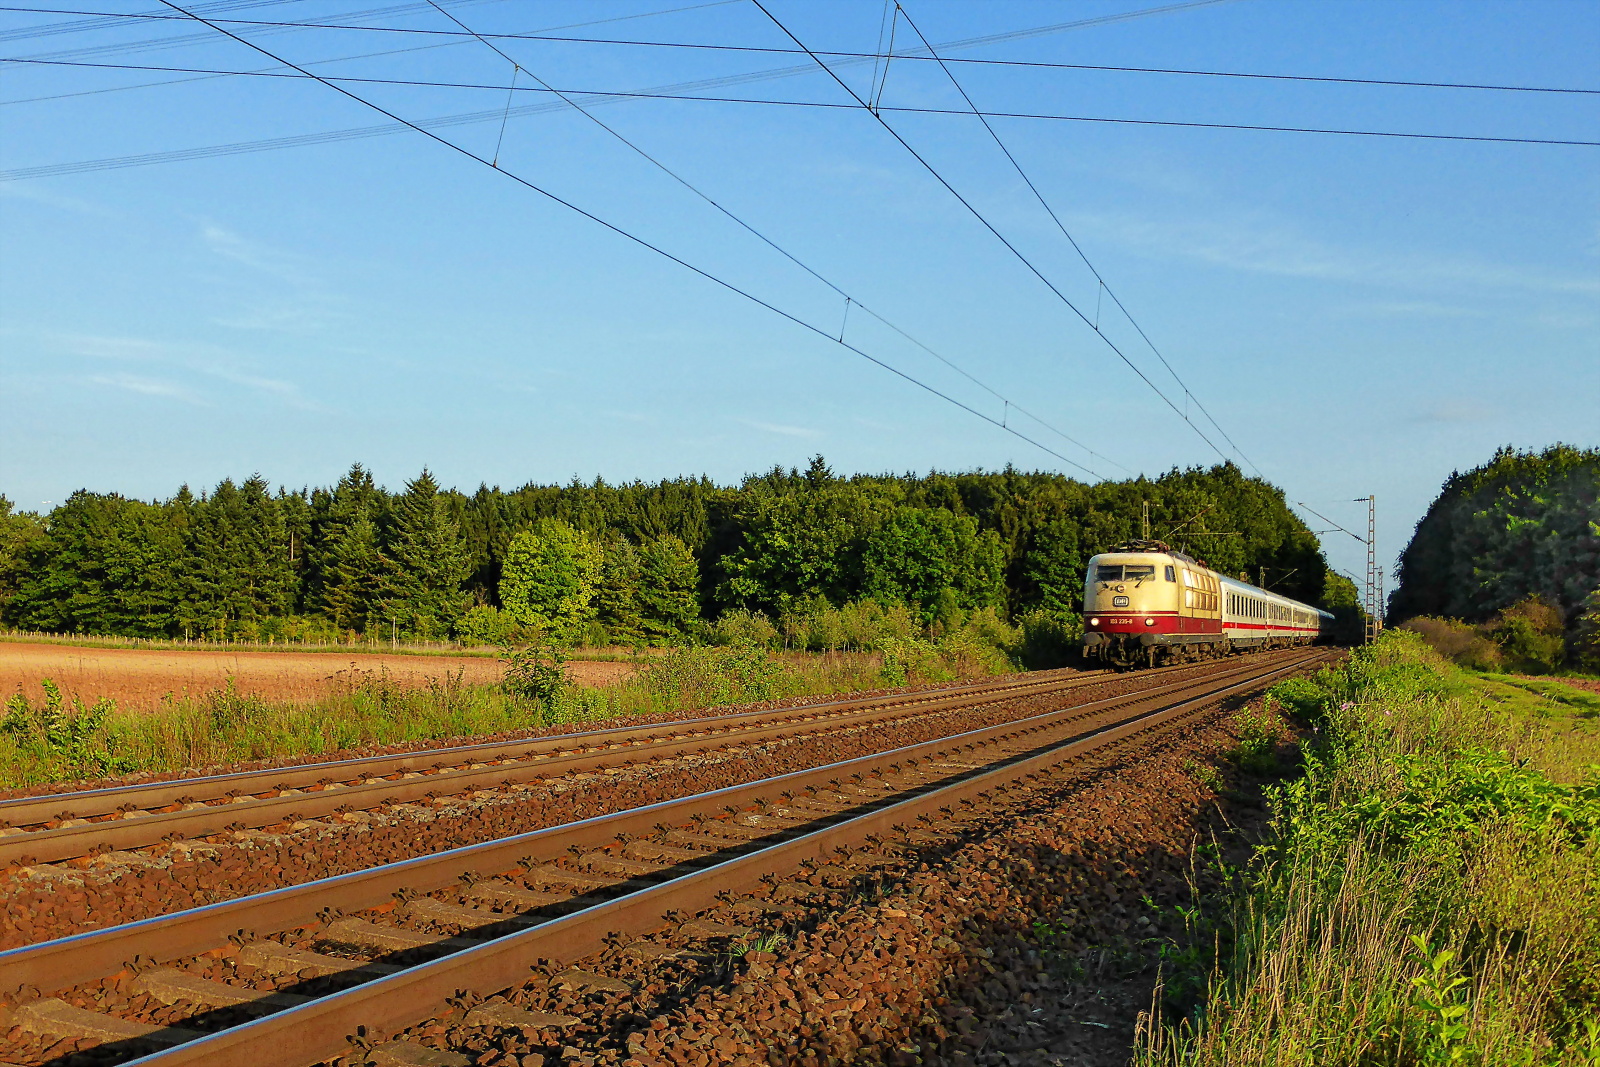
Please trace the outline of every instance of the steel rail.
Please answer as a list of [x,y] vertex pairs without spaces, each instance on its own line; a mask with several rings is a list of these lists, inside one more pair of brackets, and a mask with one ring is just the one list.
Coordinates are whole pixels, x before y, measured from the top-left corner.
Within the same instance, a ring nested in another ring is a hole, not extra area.
[[1206,698],[1218,683],[1256,672],[1293,669],[1316,657],[1300,653],[1274,657],[1272,664],[1235,665],[1206,675],[1026,718],[770,778],[591,818],[177,912],[0,952],[0,967],[8,992],[27,987],[47,993],[116,974],[135,956],[159,963],[202,954],[224,944],[243,928],[258,936],[315,925],[317,910],[347,912],[386,904],[401,890],[425,895],[453,885],[466,873],[513,869],[532,854],[555,859],[571,848],[614,842],[619,834],[648,834],[664,821],[685,822],[762,802],[783,791],[798,792],[875,767],[894,767],[981,747],[1133,706]]
[[[574,774],[651,759],[697,754],[736,744],[754,744],[871,723],[977,707],[1000,701],[1083,688],[1105,681],[1104,674],[1087,679],[1076,675],[1026,683],[965,687],[948,697],[943,689],[893,698],[886,704],[870,699],[837,703],[837,714],[793,716],[771,723],[770,712],[743,713],[726,719],[760,724],[718,731],[692,730],[686,735],[667,735],[651,741],[651,726],[536,739],[522,744],[526,754],[396,779],[381,778],[350,785],[335,783],[308,791],[288,789],[275,796],[240,797],[234,802],[152,812],[135,809],[134,817],[82,823],[0,836],[0,865],[58,862],[105,851],[141,848],[174,839],[195,839],[233,830],[244,830],[358,810],[431,799],[489,787],[510,787],[553,776]],[[469,746],[480,754],[504,753],[510,745]],[[255,777],[284,777],[270,772],[248,772]],[[308,768],[307,775],[338,763]],[[166,792],[183,791],[177,782]]]
[[[389,1034],[450,1010],[449,999],[466,990],[491,994],[529,980],[530,960],[574,961],[601,949],[608,934],[644,934],[660,927],[666,911],[701,912],[728,894],[751,891],[772,873],[825,857],[835,848],[862,843],[901,824],[1048,771],[1062,763],[1135,738],[1174,728],[1224,699],[1324,657],[1320,652],[1273,664],[1240,681],[1049,744],[948,784],[848,817],[808,833],[583,910],[316,1000],[134,1060],[126,1067],[176,1067],[247,1062],[257,1067],[298,1067],[336,1057],[349,1050],[348,1038],[362,1026],[368,1034]],[[835,766],[839,770],[881,757],[865,757]]]

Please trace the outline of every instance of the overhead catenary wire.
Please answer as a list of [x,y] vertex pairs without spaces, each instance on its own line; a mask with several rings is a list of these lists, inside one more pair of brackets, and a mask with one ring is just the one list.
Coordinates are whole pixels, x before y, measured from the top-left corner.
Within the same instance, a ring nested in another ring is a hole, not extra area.
[[[579,103],[550,85],[535,72],[488,40],[480,38],[495,54],[552,92],[575,111],[727,218],[845,300],[844,314],[837,340],[843,342],[850,309],[853,305],[988,393],[1008,408],[1014,408],[1059,437],[1091,455],[1131,474],[1129,470],[1021,406],[880,314],[828,278],[619,131],[590,113]],[[443,8],[435,6],[439,13],[467,32],[474,33],[461,19]],[[1003,410],[1001,426],[1010,430]],[[497,143],[496,162],[500,152]]]
[[[1247,456],[1183,380],[1091,261],[1046,198],[988,119],[982,113],[965,88],[903,6],[896,0],[896,15],[903,15],[908,25],[979,120],[994,142],[1098,283],[1095,319],[1092,325],[1097,334],[1101,334],[1099,298],[1101,292],[1109,296],[1182,390],[1186,400],[1192,400],[1236,454],[1260,476],[1264,476],[1258,466]],[[1182,416],[1188,421],[1186,410]]]
[[[387,124],[33,166],[0,171],[0,181],[13,181],[163,164],[385,136],[406,130],[402,124]],[[1269,126],[995,111],[982,111],[987,118],[1121,124],[1125,125],[1349,136],[1430,141],[1578,147],[1600,147],[1600,141],[1479,136],[1412,132]],[[567,88],[559,90],[569,95],[595,97],[614,102],[641,99],[840,110],[852,110],[859,104],[716,96],[666,91],[675,88],[693,89],[700,86],[737,84],[766,78],[764,74],[731,76],[642,91]],[[1,62],[196,73],[205,76],[229,76],[301,79],[315,75],[280,71],[251,71],[95,63],[80,61],[0,59]],[[475,83],[325,75],[328,82],[456,89],[506,91],[506,86]],[[436,128],[502,120],[507,113],[498,108],[417,119],[419,125]],[[882,105],[878,112],[971,117],[971,110]],[[565,109],[558,102],[510,108],[510,118]],[[536,86],[516,86],[517,93],[549,94],[553,91]]]
[[754,304],[758,305],[800,327],[841,347],[941,399],[1024,441],[1095,478],[1101,477],[1097,472],[1026,435],[850,343],[836,339],[825,330],[613,223],[504,167],[495,167],[485,158],[351,91],[309,72],[260,45],[213,24],[202,16],[190,13],[172,0],[159,0],[165,5],[284,66],[294,69],[353,101],[413,130],[438,144],[474,161],[623,238]]
[[[1600,88],[1342,76],[1077,63],[1054,61],[945,56],[941,62],[967,65],[1095,72],[1153,74],[1177,76],[1363,86],[1578,95],[1600,95]],[[482,32],[481,37],[496,40],[532,40],[552,42],[669,49],[793,55],[803,54],[803,50],[780,47],[680,41],[657,41],[611,38],[555,36],[553,30],[522,33]],[[338,29],[387,33],[464,37],[474,35],[425,28],[314,22],[310,21],[276,22],[263,20],[215,19],[218,24],[277,27]],[[180,20],[180,16],[97,12],[81,12],[52,9],[0,6],[0,11],[97,15],[109,21],[124,19],[148,21],[164,18]],[[689,7],[575,24],[584,26],[735,3],[739,0],[717,0]],[[876,53],[816,49],[816,54],[829,58],[844,58],[883,61],[882,36]],[[935,57],[912,49],[893,53],[896,60],[931,62]],[[1126,13],[1121,17],[1164,12],[1196,5],[1180,5],[1176,7]],[[0,42],[30,36],[27,30],[0,34]],[[964,45],[961,41],[937,46],[946,50]],[[228,6],[250,6],[248,0]],[[407,9],[420,9],[422,4],[410,4]],[[878,81],[876,62],[873,83]],[[886,4],[885,23],[890,8]]]
[[[138,83],[132,85],[108,87],[80,92],[50,95],[9,101],[0,101],[0,105],[39,102],[138,89],[160,87],[237,74],[241,72],[218,71],[201,73],[198,77]],[[552,33],[557,30],[575,28],[675,14],[734,3],[740,0],[711,0],[686,6],[593,20],[535,31],[536,34]],[[467,43],[465,35],[451,35],[447,39],[409,47],[356,54],[304,62],[307,67],[452,47]],[[295,23],[297,28],[344,28],[339,26],[327,27],[305,23]],[[129,66],[123,69],[169,70],[174,68]],[[183,17],[164,13],[156,17],[178,19]],[[228,3],[239,2],[248,3],[252,0],[221,0]],[[270,0],[270,2],[297,2],[297,0]],[[248,73],[266,74],[265,70]],[[0,34],[0,41],[8,38]]]
[[[1094,123],[1419,140],[1580,147],[1600,147],[1600,141],[1589,140],[1310,127],[1298,127],[1008,111],[981,110],[975,113],[987,118]],[[715,87],[766,80],[767,71],[708,79],[647,90],[517,87],[518,92],[570,94],[627,100],[639,99],[840,110],[850,110],[861,105],[836,102],[717,96],[669,91],[675,88]],[[260,77],[299,80],[312,76],[278,70],[240,70],[0,57],[0,63],[199,74],[205,76]],[[471,90],[504,90],[504,86],[482,83],[407,78],[325,75],[326,80],[343,83]],[[971,117],[976,114],[969,109],[879,105],[873,110],[907,114]],[[480,113],[442,117],[425,121],[458,124]],[[0,102],[4,105],[60,98],[44,97]],[[368,136],[373,127],[348,131],[352,137]],[[348,58],[372,58],[411,50],[398,50]],[[320,141],[335,132],[303,135]],[[560,110],[554,105],[533,110]],[[151,85],[179,84],[181,80]],[[238,142],[248,146],[257,142]]]
[[[944,56],[941,61],[988,67],[1024,67],[1041,70],[1094,70],[1111,74],[1161,74],[1203,78],[1238,78],[1268,82],[1302,82],[1326,85],[1365,85],[1426,90],[1470,90],[1497,93],[1546,93],[1600,96],[1600,88],[1556,85],[1503,85],[1491,82],[1442,82],[1412,78],[1364,78],[1311,74],[1270,74],[1261,70],[1207,70],[1194,67],[1131,67],[1099,62],[1062,62],[1045,59],[980,59],[969,56]],[[534,30],[525,34],[498,34],[486,31],[481,35],[492,40],[531,40],[578,45],[629,45],[646,48],[794,55],[806,54],[796,48],[776,48],[770,45],[720,45],[708,42],[673,42],[601,37],[555,37],[554,30]],[[272,22],[261,19],[213,19],[228,26],[293,27],[297,29],[369,30],[378,34],[415,34],[468,38],[470,34],[408,26],[361,26],[339,22]],[[0,10],[44,14],[94,14],[110,21],[117,19],[182,19],[174,14],[128,14],[111,11],[66,11],[55,8],[22,8],[0,5]],[[740,2],[736,0],[716,0],[710,3],[573,24],[581,27],[644,17],[648,14],[672,14]],[[816,54],[831,59],[883,59],[883,40],[880,36],[876,53],[816,49]],[[934,57],[916,50],[894,52],[894,59],[931,63]],[[1146,11],[1135,11],[1111,18],[1130,18],[1139,14],[1155,14],[1198,5],[1178,5]],[[13,30],[10,35],[0,31],[0,42],[27,36],[27,30]],[[951,42],[938,48],[957,48],[966,42]],[[410,10],[423,6],[418,4],[405,6]],[[294,0],[269,0],[277,4]],[[249,0],[237,6],[251,6]]]
[[[1093,331],[1093,324],[1080,308],[1069,298],[1005,236],[923,156],[878,113],[867,107],[856,92],[818,57],[813,56],[814,61],[825,72],[902,146],[938,182],[1068,308]],[[1093,333],[1124,363],[1226,463],[1229,458],[1210,439],[1113,341],[1097,329]],[[800,48],[805,49],[804,43],[795,35],[758,0],[751,0],[774,24]]]
[[1350,531],[1338,523],[1312,508],[1304,502],[1297,501],[1296,504],[1329,524],[1335,529],[1352,537],[1363,544],[1367,544],[1367,539]]
[[[941,47],[946,51],[991,45],[1079,29],[1174,13],[1225,2],[1230,0],[1184,0],[1173,4],[985,35],[943,43]],[[809,61],[797,66],[783,67],[736,76],[730,80],[713,79],[705,84],[731,84],[780,78],[811,72],[812,66]],[[710,0],[696,5],[576,24],[572,28],[628,19],[670,14],[706,7],[722,6],[740,0]],[[450,38],[463,43],[471,36],[460,31],[433,30],[417,32]],[[299,22],[283,24],[294,29],[320,28],[345,29],[347,24],[315,24]],[[31,59],[69,59],[78,54],[74,50],[21,57]],[[560,40],[549,35],[553,30],[540,30],[524,36],[532,40]],[[405,33],[411,31],[403,27],[368,27],[375,32]],[[870,56],[841,60],[848,64],[870,62]],[[189,42],[204,39],[204,35],[186,37]],[[127,46],[124,51],[139,51],[139,47]]]
[[[950,42],[943,47],[949,48],[1016,40],[1071,29],[1112,24],[1231,2],[1233,0],[1180,0],[1180,2],[1075,20],[1069,22],[1002,32],[960,42]],[[182,46],[207,40],[205,33],[103,46],[89,46],[86,50],[92,53],[105,48],[126,52]],[[278,23],[238,20],[232,24],[271,27],[344,29],[352,26],[349,20],[361,17],[361,13],[353,12],[322,22],[300,20]],[[410,28],[372,25],[354,27],[375,32],[407,33]],[[573,27],[644,17],[660,12],[647,12],[640,14],[577,24]],[[702,0],[701,7],[726,6],[740,0]],[[453,31],[436,30],[419,32],[459,36],[471,36]],[[423,10],[423,4],[401,5],[406,10]],[[483,3],[492,0],[450,0],[454,3]],[[213,19],[208,25],[220,29],[225,20]],[[64,57],[74,54],[75,50],[50,55]],[[533,31],[542,34],[553,31]]]

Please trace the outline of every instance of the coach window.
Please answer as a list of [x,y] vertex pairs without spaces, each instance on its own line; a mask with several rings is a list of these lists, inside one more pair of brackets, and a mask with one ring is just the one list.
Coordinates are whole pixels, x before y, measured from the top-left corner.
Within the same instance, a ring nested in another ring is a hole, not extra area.
[[1166,582],[1176,583],[1176,574],[1174,566],[1169,565],[1164,567],[1164,574]]

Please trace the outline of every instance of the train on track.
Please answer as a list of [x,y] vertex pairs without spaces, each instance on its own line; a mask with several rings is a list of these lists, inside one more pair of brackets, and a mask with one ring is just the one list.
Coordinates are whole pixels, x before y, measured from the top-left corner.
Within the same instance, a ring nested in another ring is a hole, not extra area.
[[1137,540],[1124,543],[1089,560],[1084,599],[1084,655],[1121,668],[1193,661],[1241,652],[1312,644],[1327,633],[1334,617],[1327,612],[1214,571],[1205,564],[1158,541]]

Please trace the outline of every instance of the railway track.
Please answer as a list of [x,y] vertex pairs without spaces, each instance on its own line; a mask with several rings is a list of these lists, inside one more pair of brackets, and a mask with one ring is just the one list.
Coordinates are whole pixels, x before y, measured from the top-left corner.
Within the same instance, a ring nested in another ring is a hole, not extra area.
[[757,893],[773,876],[898,832],[913,836],[948,812],[1077,758],[1184,726],[1225,699],[1254,693],[1278,678],[1326,660],[1326,651],[1295,651],[1224,663],[1186,677],[1145,675],[1152,687],[868,756],[374,868],[0,953],[0,971],[14,1005],[3,1023],[46,1040],[75,1039],[127,1057],[155,1047],[138,1065],[241,1063],[297,1067],[346,1054],[354,1036],[370,1062],[446,1066],[470,1061],[412,1041],[375,1040],[458,1007],[468,1026],[557,1030],[577,1020],[485,997],[524,985],[535,960],[561,961],[552,981],[605,988],[618,980],[570,965],[603,949],[639,959],[702,948],[740,932],[730,925],[674,921],[667,941],[638,939],[661,931],[665,914],[702,912],[730,894],[757,916],[776,907]]
[[[949,687],[895,696],[839,701],[798,707],[481,744],[74,792],[0,800],[0,866],[53,863],[109,852],[304,822],[333,815],[407,803],[428,802],[481,789],[515,789],[550,778],[704,753],[717,748],[792,739],[806,734],[910,720],[1017,698],[1068,691],[1105,683],[1119,676],[1113,671],[1053,671],[1025,679]],[[1146,676],[1194,668],[1170,667]]]

